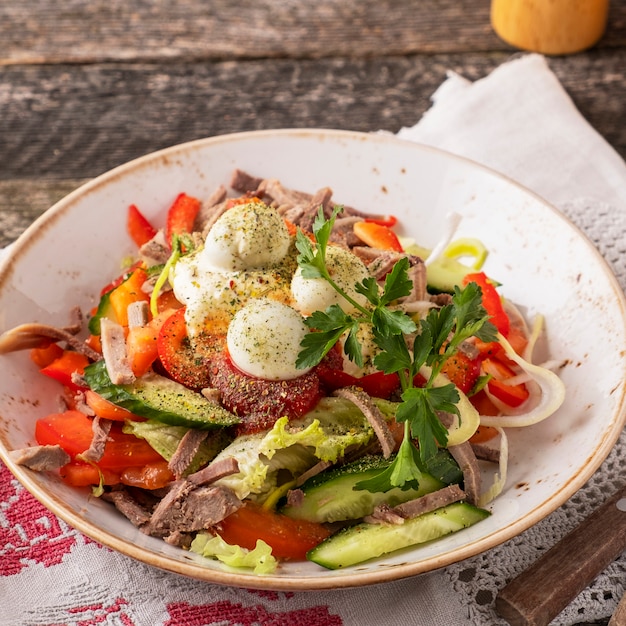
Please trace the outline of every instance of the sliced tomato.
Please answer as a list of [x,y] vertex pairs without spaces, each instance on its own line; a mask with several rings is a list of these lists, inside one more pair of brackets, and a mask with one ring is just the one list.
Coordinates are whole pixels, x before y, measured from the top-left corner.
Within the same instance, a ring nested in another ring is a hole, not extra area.
[[507,381],[517,375],[508,365],[496,359],[485,359],[482,364],[483,371],[493,377],[488,383],[488,389],[493,395],[493,396],[511,407],[519,407],[529,396],[529,391],[524,383],[510,384]]
[[321,382],[325,389],[330,392],[343,387],[352,386],[357,386],[361,388],[370,396],[385,399],[389,399],[393,393],[399,389],[400,385],[398,374],[386,374],[382,372],[376,372],[360,377],[355,377],[339,369],[319,368],[317,372]]
[[353,229],[356,236],[367,245],[373,248],[387,250],[402,252],[403,248],[396,234],[389,227],[370,221],[363,221],[354,223]]
[[317,523],[303,520],[297,520],[265,509],[252,503],[248,503],[223,520],[219,525],[218,533],[227,543],[240,546],[248,549],[254,549],[258,538],[264,541],[272,548],[272,553],[276,558],[291,560],[305,560],[307,552],[327,538],[331,533],[328,529]]
[[201,206],[200,200],[184,193],[180,193],[169,208],[166,221],[166,240],[171,244],[173,235],[189,234],[193,231],[195,220]]
[[286,416],[291,419],[300,417],[312,409],[323,395],[319,378],[313,370],[295,379],[274,381],[252,377],[242,372],[235,366],[227,352],[223,351],[211,358],[210,377],[210,386],[219,390],[222,404],[231,411],[242,418],[242,422],[238,427],[239,433],[251,433],[270,428],[279,417]]
[[50,363],[46,366],[39,370],[41,373],[58,381],[68,388],[73,391],[77,391],[82,388],[72,381],[72,374],[76,373],[82,375],[85,367],[90,363],[89,359],[84,355],[74,351],[64,350],[61,356]]
[[136,205],[132,204],[128,207],[127,218],[127,232],[136,245],[139,247],[143,245],[149,241],[156,235],[157,231],[148,220],[141,212]]
[[62,347],[52,341],[49,345],[31,349],[30,354],[31,361],[40,368],[46,367],[54,361],[62,356],[64,351]]
[[464,393],[468,393],[474,386],[481,372],[481,363],[479,358],[472,359],[462,352],[458,352],[447,359],[442,369],[442,373]]
[[482,291],[482,304],[490,318],[490,321],[495,325],[497,329],[503,336],[507,337],[510,327],[510,320],[503,307],[501,298],[492,281],[488,278],[484,272],[470,273],[464,277],[463,284],[466,285],[473,281],[480,286]]
[[157,348],[160,361],[164,368],[171,378],[191,389],[200,390],[210,385],[210,374],[207,359],[213,356],[213,353],[223,350],[225,346],[225,337],[221,335],[212,335],[208,332],[197,338],[195,350],[189,339],[185,322],[185,308],[180,308],[167,318],[161,327],[157,340]]
[[[71,410],[61,413],[51,414],[36,421],[35,434],[37,442],[41,445],[60,445],[74,461],[76,456],[88,449],[91,443],[93,435],[91,418],[76,410]],[[121,425],[114,424],[110,431],[103,457],[96,463],[100,469],[123,470],[129,467],[142,466],[164,460],[146,441],[122,432]]]

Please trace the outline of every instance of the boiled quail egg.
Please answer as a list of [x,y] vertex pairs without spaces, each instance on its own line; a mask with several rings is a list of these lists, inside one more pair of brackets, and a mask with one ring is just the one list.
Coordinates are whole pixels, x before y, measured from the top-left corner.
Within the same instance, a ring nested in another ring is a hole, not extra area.
[[254,377],[272,380],[289,380],[303,375],[308,369],[296,369],[296,360],[301,349],[300,344],[304,336],[309,332],[300,313],[288,305],[273,300],[257,299],[250,302],[236,313],[229,325],[227,333],[227,345],[230,356],[235,365],[246,374]]

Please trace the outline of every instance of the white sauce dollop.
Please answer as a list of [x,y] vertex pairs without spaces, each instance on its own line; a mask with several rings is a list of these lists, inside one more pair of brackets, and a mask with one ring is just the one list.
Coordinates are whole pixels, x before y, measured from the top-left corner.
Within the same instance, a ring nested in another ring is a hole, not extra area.
[[237,271],[272,267],[281,261],[287,253],[290,243],[290,238],[288,230],[283,219],[276,210],[262,203],[256,202],[237,205],[225,212],[216,222],[208,233],[202,253],[202,260],[206,265],[222,271]]
[[286,303],[291,300],[290,287],[291,276],[296,266],[295,251],[283,219],[274,209],[258,202],[251,202],[230,208],[217,220],[208,234],[203,248],[179,260],[170,273],[169,279],[178,300],[186,306],[185,320],[191,337],[200,333],[208,326],[217,330],[225,327],[236,312],[250,300],[266,296]]
[[272,300],[258,299],[250,302],[236,313],[228,328],[227,335],[227,345],[231,359],[238,368],[248,375],[269,380],[286,380],[298,377],[306,373],[309,369],[297,369],[295,363],[301,349],[300,344],[303,338],[309,331],[299,313],[288,305]]

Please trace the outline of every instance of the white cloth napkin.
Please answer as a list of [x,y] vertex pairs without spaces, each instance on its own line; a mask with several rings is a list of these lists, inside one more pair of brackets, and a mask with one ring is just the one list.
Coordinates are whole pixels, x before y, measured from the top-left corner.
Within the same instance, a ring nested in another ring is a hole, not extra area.
[[[95,624],[144,626],[270,624],[277,626],[394,626],[399,623],[424,626],[504,625],[492,609],[497,591],[590,511],[614,485],[607,482],[620,473],[619,459],[626,453],[624,437],[574,506],[566,506],[521,536],[487,553],[448,568],[406,580],[360,589],[307,593],[260,592],[210,585],[151,568],[93,543],[43,509],[0,465],[0,559],[14,558],[13,566],[0,569],[1,624],[6,625]],[[528,55],[504,64],[486,78],[471,83],[452,73],[433,97],[433,106],[414,127],[401,130],[400,137],[434,145],[481,162],[524,184],[568,212],[608,256],[611,243],[623,239],[626,232],[626,165],[604,140],[582,118],[541,56]],[[626,564],[619,560],[604,576],[553,623],[564,626],[609,616],[623,590]],[[626,282],[626,266],[617,254],[611,259],[623,286]]]
[[583,118],[542,56],[533,54],[519,57],[500,66],[487,77],[472,83],[452,72],[431,98],[435,104],[414,127],[401,129],[399,137],[435,146],[474,160],[501,172],[544,197],[548,201],[558,206],[575,198],[584,197],[602,201],[616,207],[626,208],[626,164],[616,152]]

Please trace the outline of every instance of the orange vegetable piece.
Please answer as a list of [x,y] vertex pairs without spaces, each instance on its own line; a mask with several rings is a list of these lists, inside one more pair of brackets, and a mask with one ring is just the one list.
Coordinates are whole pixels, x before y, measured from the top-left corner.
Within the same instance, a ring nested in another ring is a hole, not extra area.
[[252,503],[247,503],[222,521],[217,533],[228,543],[240,546],[249,549],[254,549],[257,539],[261,539],[271,546],[273,555],[279,559],[305,560],[307,552],[329,536],[331,532],[322,525],[314,522],[293,519],[266,509]]
[[143,268],[136,268],[129,277],[112,291],[109,296],[111,305],[118,323],[124,326],[128,326],[128,317],[127,310],[129,305],[134,302],[141,301],[149,301],[150,296],[140,289],[147,278],[147,274]]
[[402,252],[403,248],[396,234],[388,227],[382,224],[370,221],[363,221],[354,223],[353,229],[356,236],[367,245],[373,248],[387,250]]

